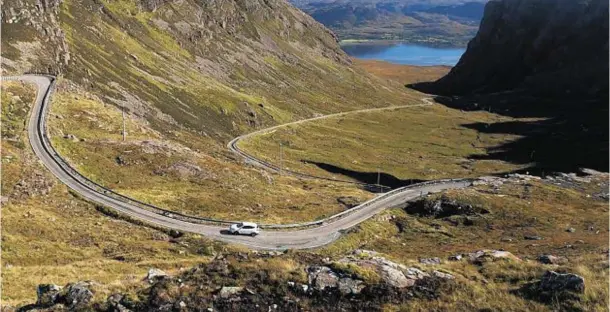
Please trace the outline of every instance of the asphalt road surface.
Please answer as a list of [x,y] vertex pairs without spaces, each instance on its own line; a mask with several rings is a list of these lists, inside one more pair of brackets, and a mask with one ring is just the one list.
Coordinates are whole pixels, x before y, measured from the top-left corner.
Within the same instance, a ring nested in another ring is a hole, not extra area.
[[[50,95],[50,88],[54,78],[45,76],[33,75],[25,75],[16,77],[3,77],[2,80],[18,80],[35,84],[38,88],[37,94],[28,125],[29,141],[36,155],[48,169],[63,183],[89,201],[115,209],[119,212],[148,223],[175,230],[200,234],[210,238],[231,243],[241,244],[256,249],[266,249],[275,250],[315,248],[332,242],[341,236],[341,231],[348,229],[364,221],[385,209],[400,204],[429,192],[436,192],[452,188],[462,188],[470,185],[469,181],[446,181],[435,184],[425,185],[402,191],[381,198],[361,208],[352,208],[353,212],[317,227],[308,229],[275,231],[265,230],[256,237],[238,236],[223,234],[227,227],[186,222],[150,211],[133,204],[112,197],[82,181],[78,175],[65,168],[45,138],[46,134],[45,118],[49,108],[48,99]],[[237,140],[233,140],[228,146],[234,145]],[[249,160],[265,163],[254,158]],[[306,122],[310,120],[303,120],[296,123]]]

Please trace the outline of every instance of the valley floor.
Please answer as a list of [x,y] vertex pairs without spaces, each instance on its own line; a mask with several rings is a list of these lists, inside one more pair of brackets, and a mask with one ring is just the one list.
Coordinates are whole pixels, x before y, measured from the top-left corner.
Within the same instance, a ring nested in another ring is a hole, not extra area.
[[[110,293],[122,292],[150,305],[162,299],[177,305],[179,298],[199,297],[193,287],[166,284],[151,293],[144,278],[149,267],[160,268],[175,276],[193,277],[188,268],[199,263],[203,268],[221,254],[227,257],[234,276],[217,275],[219,280],[208,280],[210,292],[223,285],[261,284],[282,285],[295,281],[307,284],[306,266],[337,260],[357,249],[373,249],[391,260],[428,270],[418,258],[441,257],[443,263],[433,267],[456,276],[457,286],[433,299],[415,296],[408,301],[380,302],[381,307],[397,309],[435,308],[441,310],[472,309],[502,309],[546,311],[559,308],[598,310],[607,307],[608,174],[587,177],[561,176],[544,179],[515,175],[482,183],[476,187],[430,195],[419,204],[457,202],[460,207],[473,206],[477,212],[442,215],[427,214],[408,205],[392,208],[348,231],[339,241],[320,249],[266,257],[194,235],[172,237],[161,231],[110,218],[75,196],[43,169],[30,151],[22,128],[34,90],[18,84],[2,84],[2,127],[3,196],[2,305],[14,306],[35,301],[35,286],[42,283],[64,284],[80,280],[95,280],[95,302],[103,302]],[[54,99],[50,127],[55,147],[85,175],[117,191],[171,209],[211,217],[276,222],[311,220],[346,209],[340,198],[360,202],[374,195],[349,184],[303,180],[271,174],[242,164],[219,143],[205,137],[177,131],[173,139],[156,132],[144,121],[134,117],[127,118],[127,141],[121,139],[121,112],[89,95],[59,92]],[[483,112],[463,112],[436,104],[391,112],[358,114],[284,129],[243,142],[242,148],[276,163],[277,142],[284,142],[285,167],[319,175],[342,177],[374,183],[380,170],[381,184],[504,173],[524,168],[509,162],[473,160],[493,147],[514,140],[516,136],[479,133],[469,124],[505,122],[511,118]],[[583,294],[563,302],[533,299],[516,290],[537,281],[547,269],[583,275],[587,285]],[[481,249],[508,250],[521,259],[480,263],[446,261],[447,257]],[[370,285],[380,282],[374,273],[336,265],[332,269],[342,270]],[[412,82],[413,74],[383,76],[384,64],[375,73],[392,84]],[[545,253],[567,258],[567,262],[557,265],[539,263],[536,259]],[[270,289],[255,288],[262,297]],[[413,92],[412,98],[426,95]]]

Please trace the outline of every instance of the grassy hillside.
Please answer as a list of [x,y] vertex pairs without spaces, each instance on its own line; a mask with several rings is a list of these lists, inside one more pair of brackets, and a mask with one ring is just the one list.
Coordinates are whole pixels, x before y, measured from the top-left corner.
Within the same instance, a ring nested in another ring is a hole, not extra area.
[[[2,82],[2,123],[2,303],[3,307],[34,301],[37,293],[31,291],[40,283],[65,283],[78,279],[96,280],[101,285],[97,294],[101,300],[116,290],[125,291],[135,286],[150,267],[160,267],[172,271],[184,266],[206,261],[214,250],[224,250],[223,246],[197,236],[188,236],[170,243],[170,237],[164,232],[106,216],[98,211],[95,206],[82,200],[53,178],[39,162],[29,147],[25,130],[25,120],[35,93],[30,86],[12,82]],[[188,245],[180,245],[178,241],[186,241]]]
[[[222,140],[257,127],[283,122],[315,114],[348,110],[359,107],[380,106],[400,100],[406,94],[398,89],[388,93],[378,81],[359,70],[349,67],[350,62],[337,45],[335,39],[324,27],[282,1],[221,1],[217,3],[170,2],[150,8],[151,4],[132,0],[105,2],[69,0],[51,4],[53,8],[37,10],[33,3],[17,1],[5,3],[8,14],[4,17],[3,46],[8,46],[2,56],[9,60],[3,64],[8,72],[49,71],[62,74],[66,79],[94,93],[106,104],[125,107],[128,112],[146,118],[155,130],[165,133],[183,127],[202,135]],[[58,47],[66,51],[45,59],[45,53]],[[36,15],[10,14],[10,7],[15,12],[41,11]],[[47,41],[46,32],[58,34]]]
[[[344,184],[301,180],[271,174],[247,165],[226,150],[225,143],[234,136],[260,128],[322,114],[366,108],[421,103],[422,94],[403,88],[405,82],[422,78],[408,70],[404,79],[380,67],[376,77],[353,65],[338,48],[335,38],[319,24],[282,1],[135,1],[73,0],[36,2],[10,0],[2,5],[2,52],[4,73],[48,72],[60,75],[48,125],[54,147],[85,175],[120,192],[178,211],[220,218],[278,222],[314,219],[346,209],[336,199],[350,195],[358,202],[374,195]],[[103,309],[107,296],[118,291],[142,303],[180,309],[182,299],[201,304],[190,308],[207,309],[220,287],[246,284],[280,306],[289,281],[306,282],[305,266],[333,262],[356,248],[375,249],[392,260],[426,269],[416,258],[474,251],[479,248],[506,249],[529,261],[504,261],[479,264],[445,261],[436,268],[455,275],[457,284],[441,291],[382,303],[371,301],[376,309],[500,309],[509,306],[517,310],[599,310],[607,307],[607,175],[584,180],[505,181],[501,188],[490,185],[443,194],[448,198],[491,211],[483,216],[456,216],[448,219],[417,215],[399,206],[346,232],[339,241],[324,248],[275,256],[245,251],[194,235],[181,236],[126,220],[106,209],[85,202],[52,177],[37,160],[28,145],[24,124],[35,93],[32,87],[3,82],[2,87],[2,308],[34,302],[37,284],[93,280],[95,292],[91,309]],[[516,136],[491,134],[466,125],[474,122],[483,125],[512,119],[487,112],[463,112],[434,105],[385,114],[353,115],[275,133],[292,144],[286,149],[289,167],[299,168],[300,148],[309,148],[313,160],[356,171],[374,172],[379,161],[385,172],[399,179],[420,179],[508,171],[521,166],[497,160],[470,161],[469,156],[483,157],[488,148],[513,140]],[[532,299],[517,291],[549,269],[580,274],[586,279],[586,291],[567,301]],[[171,279],[167,288],[149,284],[143,277],[151,266],[186,280]],[[273,160],[278,142],[259,137],[247,148]],[[539,264],[532,259],[547,252],[568,257],[570,262],[558,266]],[[210,259],[221,254],[228,258],[230,273],[215,272]],[[375,283],[376,275],[358,268],[337,266],[356,277]],[[189,281],[189,275],[209,270],[214,273]],[[127,139],[122,141],[122,111],[125,115]],[[534,242],[526,241],[524,235],[539,235],[544,239]],[[354,297],[324,296],[350,303]],[[323,300],[319,310],[337,306]],[[425,199],[431,203],[443,197],[438,194]],[[309,298],[300,302],[308,310]]]
[[480,123],[493,124],[510,120],[500,116],[482,112],[468,113],[438,105],[406,108],[387,111],[355,114],[282,128],[270,134],[253,137],[240,142],[240,147],[275,164],[279,164],[278,143],[284,144],[284,166],[293,170],[319,175],[340,177],[345,176],[368,183],[376,183],[378,169],[382,173],[381,184],[394,187],[406,184],[410,181],[476,176],[513,171],[524,167],[507,162],[490,160],[476,160],[478,155],[486,155],[489,148],[515,140],[519,136],[482,134],[468,126]]
[[197,135],[187,130],[174,130],[169,136],[154,130],[146,120],[130,115],[126,116],[127,141],[122,141],[122,122],[121,111],[115,107],[103,104],[89,93],[83,92],[77,95],[60,91],[53,98],[53,116],[49,121],[54,147],[86,176],[119,192],[168,209],[194,215],[232,220],[244,219],[272,223],[286,223],[301,220],[313,220],[346,209],[335,199],[341,194],[352,195],[365,200],[372,195],[347,185],[330,185],[325,182],[299,180],[289,177],[273,175],[259,168],[244,165],[226,150],[225,145],[211,138]]
[[[222,1],[214,3],[185,1],[159,4],[143,1],[80,1],[68,0],[37,7],[34,2],[7,1],[2,31],[4,68],[8,73],[39,71],[58,73],[61,77],[52,104],[53,117],[49,123],[53,143],[62,155],[89,177],[120,192],[170,209],[198,215],[230,219],[250,218],[261,221],[280,222],[319,218],[345,209],[336,199],[338,193],[365,199],[372,195],[353,188],[272,176],[254,168],[246,168],[226,150],[225,143],[234,136],[260,128],[316,115],[362,108],[396,105],[417,99],[416,93],[385,81],[351,65],[328,30],[303,13],[282,1]],[[127,141],[122,142],[121,113],[124,109],[127,120]],[[286,202],[284,194],[291,194],[292,200]]]

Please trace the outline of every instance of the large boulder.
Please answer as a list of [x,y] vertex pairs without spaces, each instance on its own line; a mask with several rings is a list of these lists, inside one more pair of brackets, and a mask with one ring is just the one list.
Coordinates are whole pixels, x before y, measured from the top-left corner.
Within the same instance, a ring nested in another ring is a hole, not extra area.
[[380,266],[381,276],[385,283],[398,288],[402,288],[409,287],[414,285],[416,279],[411,279],[407,278],[403,272],[395,268],[388,266]]
[[[362,268],[362,269],[374,271],[378,274],[384,284],[398,288],[408,288],[413,286],[419,281],[423,279],[430,278],[430,274],[414,267],[408,267],[402,264],[396,263],[380,256],[375,252],[357,250],[352,255],[342,258],[339,263],[350,265],[355,265]],[[445,275],[436,276],[442,279],[448,278],[450,274]]]
[[423,198],[407,204],[404,209],[407,213],[423,217],[445,218],[456,215],[471,215],[469,216],[489,213],[489,210],[482,207],[476,206],[469,203],[463,203],[454,199],[452,199],[444,195],[443,194],[440,198],[432,197]]
[[92,285],[92,282],[82,281],[78,282],[66,285],[66,286],[63,292],[63,300],[66,306],[70,309],[76,309],[85,306],[90,303],[90,302],[93,297],[93,292],[89,289]]
[[307,268],[309,284],[313,286],[313,289],[320,291],[330,288],[335,288],[338,286],[339,278],[338,274],[332,270],[328,267],[324,266],[311,266]]
[[354,207],[358,206],[361,201],[357,198],[353,196],[342,196],[337,198],[337,202],[343,205],[346,209],[350,209]]
[[55,305],[60,297],[61,291],[63,287],[57,285],[51,284],[40,284],[37,288],[37,300],[36,304],[42,306],[51,306]]
[[579,293],[584,293],[585,287],[585,281],[583,277],[575,274],[567,273],[564,274],[553,271],[547,271],[542,275],[539,285],[539,289],[542,291],[556,292],[563,291],[571,291]]

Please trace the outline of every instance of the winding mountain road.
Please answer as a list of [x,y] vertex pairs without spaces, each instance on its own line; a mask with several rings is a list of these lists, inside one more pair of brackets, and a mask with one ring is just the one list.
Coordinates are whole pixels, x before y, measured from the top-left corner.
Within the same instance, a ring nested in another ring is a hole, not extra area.
[[[245,245],[251,248],[275,250],[315,248],[329,243],[340,237],[341,232],[362,222],[386,208],[400,204],[426,193],[439,191],[452,188],[461,188],[469,186],[471,182],[467,180],[446,180],[400,189],[384,194],[360,206],[353,208],[347,213],[315,228],[278,231],[265,230],[257,237],[249,237],[228,235],[221,233],[226,227],[184,221],[173,216],[144,209],[141,205],[134,204],[132,200],[109,195],[112,191],[93,186],[88,180],[73,169],[61,158],[53,148],[47,135],[46,124],[46,119],[49,108],[49,101],[55,81],[55,77],[40,75],[25,75],[14,77],[2,77],[2,80],[17,80],[35,84],[38,89],[28,126],[28,134],[30,143],[35,153],[50,172],[71,189],[87,200],[113,209],[128,216],[159,226],[180,231],[200,234],[216,240]],[[253,135],[249,134],[238,138],[229,143],[230,148],[247,159],[274,170],[274,167],[268,167],[266,162],[257,159],[235,148],[238,140]],[[341,113],[332,115],[294,122],[289,124],[295,124],[318,119],[344,115],[348,113]],[[376,109],[370,109],[366,111],[401,108],[401,106]],[[273,130],[281,126],[259,131],[254,134]],[[431,105],[427,101],[424,105]]]
[[422,98],[423,104],[418,104],[395,106],[357,110],[345,112],[330,114],[312,118],[300,120],[279,125],[259,130],[239,136],[230,141],[227,146],[229,150],[243,157],[248,163],[262,167],[274,172],[288,174],[295,177],[304,178],[310,178],[361,185],[370,187],[372,190],[381,187],[387,190],[392,188],[381,185],[376,185],[353,181],[319,176],[288,170],[277,166],[264,160],[258,158],[240,149],[237,143],[242,140],[258,135],[269,133],[283,127],[291,126],[313,121],[344,116],[349,114],[356,113],[375,112],[388,110],[392,110],[433,105],[430,98]]

